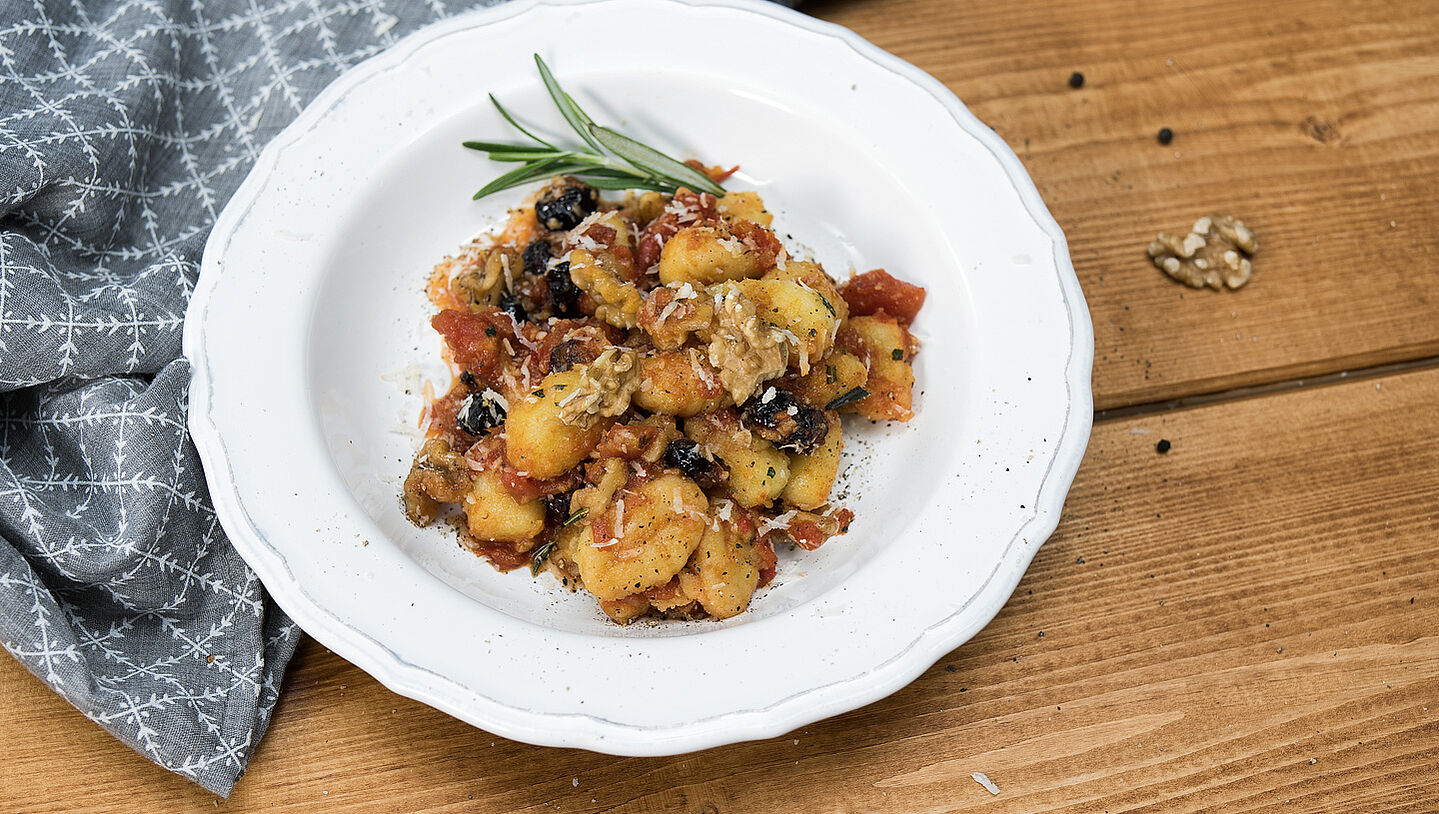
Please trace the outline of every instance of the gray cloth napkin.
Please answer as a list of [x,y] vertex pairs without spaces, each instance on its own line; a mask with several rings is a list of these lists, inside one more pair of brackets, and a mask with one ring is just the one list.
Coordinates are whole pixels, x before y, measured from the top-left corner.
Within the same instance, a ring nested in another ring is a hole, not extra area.
[[341,72],[424,24],[487,2],[379,0],[55,0],[0,5],[0,644],[86,715],[151,760],[224,795],[240,777],[266,726],[300,631],[273,603],[230,545],[217,521],[186,426],[188,370],[180,355],[182,321],[208,231],[266,142]]

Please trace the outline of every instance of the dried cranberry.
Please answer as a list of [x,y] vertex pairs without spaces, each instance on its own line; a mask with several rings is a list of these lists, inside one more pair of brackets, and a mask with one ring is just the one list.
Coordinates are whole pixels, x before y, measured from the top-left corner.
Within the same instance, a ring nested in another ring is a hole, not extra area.
[[554,316],[571,316],[578,315],[578,301],[581,291],[574,283],[570,275],[570,265],[567,260],[545,271],[545,279],[549,290]]
[[535,205],[536,214],[539,222],[551,231],[565,231],[573,228],[588,216],[598,210],[599,198],[597,190],[575,179],[567,177],[558,180],[543,190]]
[[757,435],[775,444],[777,448],[795,451],[806,454],[811,453],[822,444],[829,431],[829,422],[823,411],[813,407],[798,404],[790,391],[771,386],[743,404],[740,417],[742,423]]
[[528,274],[538,276],[543,275],[552,256],[552,250],[547,240],[537,239],[531,242],[522,253],[523,270]]
[[506,415],[505,407],[487,391],[482,393],[473,393],[465,398],[458,407],[456,419],[459,428],[465,432],[477,436],[483,435],[493,428],[499,426],[505,421]]
[[581,342],[574,340],[567,340],[557,345],[551,352],[549,358],[549,373],[565,372],[578,364],[583,364],[593,361],[592,356]]
[[702,485],[714,485],[724,479],[724,471],[717,462],[707,457],[696,442],[686,439],[678,439],[669,442],[664,453],[663,461],[666,466],[674,468]]

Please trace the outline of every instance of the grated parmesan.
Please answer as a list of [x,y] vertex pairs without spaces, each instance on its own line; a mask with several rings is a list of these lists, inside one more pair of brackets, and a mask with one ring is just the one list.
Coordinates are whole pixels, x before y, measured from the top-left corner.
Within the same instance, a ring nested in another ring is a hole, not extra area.
[[592,226],[596,225],[603,216],[608,213],[601,211],[596,211],[587,216],[576,225],[568,234],[569,239],[576,239],[582,237],[587,237],[584,233]]
[[507,399],[501,394],[491,388],[487,387],[482,393],[482,397],[487,398],[499,404],[507,413],[509,410],[509,404]]
[[508,253],[500,252],[500,259],[501,266],[506,285],[506,289],[512,292],[515,291],[513,276],[510,266]]
[[615,522],[617,532],[621,534],[624,532],[624,516],[625,504],[622,497],[615,502]]
[[799,366],[800,375],[807,375],[810,367],[807,354],[799,338],[791,331],[785,328],[776,328],[779,332],[788,342],[792,344],[798,354]]
[[715,386],[715,381],[698,356],[695,348],[689,348],[687,352],[691,365],[697,376],[706,386],[711,388]]
[[797,514],[797,510],[790,510],[771,519],[763,520],[759,525],[761,534],[776,530],[787,530],[790,522]]
[[[512,323],[514,333],[517,341],[524,347],[533,352],[538,351],[539,345],[533,341],[526,338],[522,329],[520,323],[513,313],[506,311]],[[513,354],[513,350],[509,351]],[[508,349],[508,343],[506,343]]]

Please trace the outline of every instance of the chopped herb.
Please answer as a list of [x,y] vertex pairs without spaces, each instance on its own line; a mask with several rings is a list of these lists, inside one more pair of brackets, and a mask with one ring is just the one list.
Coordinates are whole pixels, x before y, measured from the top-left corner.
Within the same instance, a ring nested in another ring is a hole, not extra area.
[[488,337],[492,337],[496,336],[497,332],[496,328],[493,326],[487,326],[485,330],[485,335]]
[[587,516],[589,512],[588,507],[583,507],[576,510],[566,519],[562,525],[567,527],[581,520]]
[[557,384],[553,385],[553,389],[558,390],[562,390],[566,389],[568,385],[564,384]]
[[776,474],[776,471],[774,467],[771,466],[767,468],[767,478],[774,478]]
[[538,389],[533,391],[532,395],[536,397],[542,398],[544,395],[544,389]]
[[837,370],[834,365],[826,364],[826,383],[831,384],[836,383],[838,379],[837,374]]
[[831,316],[837,316],[837,312],[833,306],[823,295],[819,295],[822,303]]
[[899,361],[903,360],[904,356],[904,353],[902,349],[897,348],[892,351],[891,356],[892,360]]
[[825,409],[830,410],[834,410],[867,397],[870,395],[869,391],[861,386],[852,389],[838,396],[827,404]]
[[542,544],[535,552],[533,556],[531,566],[532,576],[538,574],[556,546],[556,541],[550,540]]

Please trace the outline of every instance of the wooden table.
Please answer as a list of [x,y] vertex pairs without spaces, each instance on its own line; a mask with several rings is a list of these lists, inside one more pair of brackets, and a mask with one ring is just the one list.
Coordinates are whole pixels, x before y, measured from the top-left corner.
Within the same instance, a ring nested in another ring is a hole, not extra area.
[[[1318,0],[1182,2],[952,2],[948,0],[831,0],[806,7],[928,70],[951,87],[1017,150],[1066,233],[1095,322],[1097,426],[1059,529],[1038,556],[1009,604],[986,630],[890,699],[775,739],[670,758],[632,759],[509,743],[394,694],[311,640],[301,647],[276,714],[249,772],[226,802],[150,764],[85,720],[9,659],[0,659],[0,798],[19,811],[799,811],[1439,811],[1439,252],[1439,3]],[[1232,212],[1256,229],[1264,243],[1252,284],[1236,293],[1193,292],[1163,278],[1142,254],[1156,230],[1180,230],[1208,211]],[[993,797],[969,776],[985,771],[1002,792]],[[1087,76],[1080,91],[1066,85],[1073,70]],[[1154,136],[1165,125],[1176,135],[1165,147]]]

